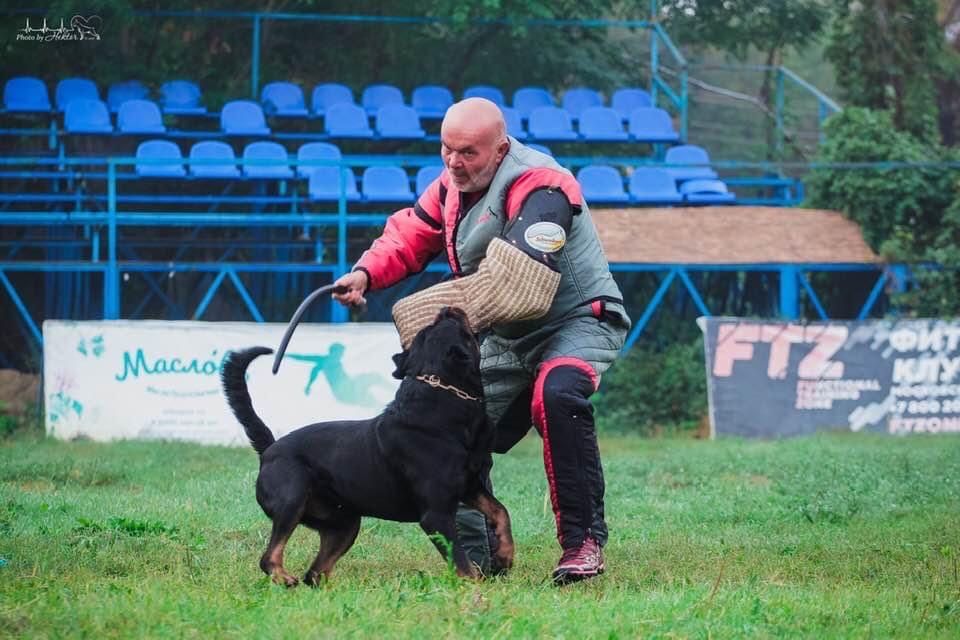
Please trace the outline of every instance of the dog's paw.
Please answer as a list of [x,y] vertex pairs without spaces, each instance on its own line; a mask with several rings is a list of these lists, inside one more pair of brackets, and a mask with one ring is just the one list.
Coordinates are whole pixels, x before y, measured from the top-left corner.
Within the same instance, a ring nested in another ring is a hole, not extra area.
[[515,549],[513,544],[501,542],[497,550],[492,559],[491,573],[494,575],[502,575],[512,568],[514,563],[514,559]]
[[280,568],[273,571],[272,578],[273,582],[279,585],[285,586],[288,588],[296,587],[299,583],[299,579],[285,571],[284,569]]
[[323,573],[308,571],[305,575],[303,579],[303,583],[311,587],[318,587],[328,579]]

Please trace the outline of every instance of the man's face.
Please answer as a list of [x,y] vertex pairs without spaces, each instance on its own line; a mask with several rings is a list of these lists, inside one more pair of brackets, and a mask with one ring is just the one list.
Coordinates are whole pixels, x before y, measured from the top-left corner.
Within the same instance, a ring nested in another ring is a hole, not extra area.
[[494,132],[471,131],[453,127],[441,132],[441,156],[452,184],[461,192],[471,192],[482,191],[489,186],[508,147],[507,140],[498,140]]

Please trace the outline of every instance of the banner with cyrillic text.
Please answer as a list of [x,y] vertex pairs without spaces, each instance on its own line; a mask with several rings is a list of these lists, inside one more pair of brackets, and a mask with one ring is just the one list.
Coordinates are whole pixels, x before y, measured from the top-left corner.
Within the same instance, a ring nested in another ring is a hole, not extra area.
[[960,322],[935,319],[794,323],[780,321],[716,317],[700,319],[705,330],[705,347],[711,427],[713,434],[766,437],[793,436],[825,430],[865,431],[898,434],[960,432]]
[[[47,433],[61,439],[86,438],[97,440],[132,439],[169,439],[228,445],[247,444],[246,436],[228,408],[220,384],[220,369],[227,351],[262,345],[276,349],[287,326],[283,324],[143,321],[103,321],[85,322],[45,321],[43,325],[44,351],[44,386]],[[399,381],[394,380],[392,355],[401,350],[394,325],[386,323],[351,323],[347,324],[302,324],[297,328],[276,376],[271,373],[273,355],[259,357],[248,369],[247,383],[255,409],[278,438],[296,428],[318,421],[367,418],[378,414],[393,397]]]

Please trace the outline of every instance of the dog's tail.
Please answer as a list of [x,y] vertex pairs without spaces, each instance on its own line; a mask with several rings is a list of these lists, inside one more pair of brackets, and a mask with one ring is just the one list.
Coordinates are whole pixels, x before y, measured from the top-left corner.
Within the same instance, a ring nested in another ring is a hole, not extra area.
[[243,427],[252,446],[260,455],[275,442],[275,437],[254,410],[247,386],[245,377],[246,371],[251,362],[259,356],[273,353],[272,349],[264,347],[254,347],[239,351],[233,351],[228,354],[224,362],[221,374],[221,382],[229,405],[234,415]]

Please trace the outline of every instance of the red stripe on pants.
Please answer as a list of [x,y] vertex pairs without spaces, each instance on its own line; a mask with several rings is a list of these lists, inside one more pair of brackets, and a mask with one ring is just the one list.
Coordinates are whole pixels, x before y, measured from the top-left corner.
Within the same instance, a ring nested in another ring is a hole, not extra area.
[[556,489],[556,478],[553,465],[551,445],[543,392],[545,379],[551,371],[561,366],[568,366],[576,368],[588,375],[595,390],[598,384],[598,377],[592,366],[580,359],[571,357],[559,357],[545,361],[540,365],[534,385],[531,412],[535,428],[540,432],[543,442],[543,448],[544,464],[548,482],[552,507],[554,512],[559,542],[562,546],[561,514]]

